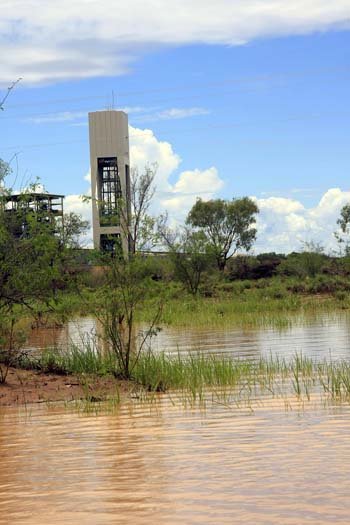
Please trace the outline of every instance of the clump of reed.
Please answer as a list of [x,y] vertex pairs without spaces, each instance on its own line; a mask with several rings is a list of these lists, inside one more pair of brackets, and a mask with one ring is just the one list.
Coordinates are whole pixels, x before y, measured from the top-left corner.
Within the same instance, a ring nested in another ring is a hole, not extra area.
[[133,374],[135,381],[152,391],[162,391],[179,389],[199,392],[207,387],[215,387],[236,386],[240,380],[253,374],[254,363],[249,361],[227,359],[198,353],[185,355],[178,354],[174,357],[164,353],[156,354],[151,352],[147,352],[141,356],[136,365]]
[[67,348],[50,348],[42,351],[40,355],[32,356],[26,354],[21,357],[17,364],[19,368],[38,370],[43,373],[49,373],[66,375],[71,374],[79,375],[86,374],[101,376],[112,374],[115,370],[115,357],[109,352],[101,352],[97,346],[97,342],[90,338],[86,338],[82,347],[72,344]]

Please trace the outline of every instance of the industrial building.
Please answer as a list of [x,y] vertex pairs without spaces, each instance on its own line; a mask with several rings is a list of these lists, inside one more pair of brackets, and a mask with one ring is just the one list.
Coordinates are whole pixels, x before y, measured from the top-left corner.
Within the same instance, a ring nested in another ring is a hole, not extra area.
[[58,217],[63,217],[63,195],[52,194],[43,192],[42,193],[22,192],[24,193],[5,195],[1,196],[1,205],[4,209],[8,227],[11,229],[13,235],[20,237],[27,235],[28,225],[28,221],[30,217],[35,217],[38,222],[53,225]]
[[115,253],[120,248],[125,255],[129,252],[128,226],[130,215],[130,178],[128,116],[123,111],[107,110],[89,113],[89,131],[92,198],[93,232],[94,249]]

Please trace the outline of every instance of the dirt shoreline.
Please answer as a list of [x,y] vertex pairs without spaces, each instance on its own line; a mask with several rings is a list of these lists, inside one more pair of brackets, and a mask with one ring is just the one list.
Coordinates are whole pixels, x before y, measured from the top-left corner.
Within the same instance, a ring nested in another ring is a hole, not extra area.
[[15,406],[34,403],[45,403],[63,401],[70,401],[89,398],[93,401],[102,401],[117,394],[127,396],[132,391],[132,386],[127,381],[119,381],[112,377],[102,377],[84,376],[84,378],[73,375],[66,375],[48,374],[30,370],[22,370],[10,368],[5,384],[0,384],[0,406]]

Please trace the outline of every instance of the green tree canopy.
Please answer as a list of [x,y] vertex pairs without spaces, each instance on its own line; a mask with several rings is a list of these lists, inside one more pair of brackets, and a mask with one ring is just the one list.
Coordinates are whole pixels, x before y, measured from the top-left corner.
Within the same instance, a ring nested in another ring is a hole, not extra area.
[[256,221],[256,215],[259,211],[257,206],[254,201],[247,197],[227,201],[220,199],[205,201],[198,199],[190,211],[186,220],[186,223],[204,233],[217,263],[219,270],[223,271],[226,266],[227,260],[240,249],[249,250],[253,244],[256,238],[256,230],[253,226]]
[[340,232],[338,231],[334,232],[335,237],[340,245],[340,246],[344,246],[344,251],[346,256],[350,254],[349,238],[350,232],[350,204],[347,204],[342,207],[340,214],[340,217],[338,218],[337,223],[340,228]]
[[[10,192],[3,183],[3,190],[0,195],[0,311],[10,310],[16,305],[29,306],[32,302],[48,301],[54,296],[57,290],[66,286],[71,279],[73,262],[72,249],[79,247],[79,238],[87,229],[89,223],[73,212],[60,217],[49,211],[44,207],[34,207],[29,205],[36,191],[36,184],[32,185],[29,189],[16,196],[16,208],[9,207],[8,201]],[[5,162],[4,174],[8,173]]]

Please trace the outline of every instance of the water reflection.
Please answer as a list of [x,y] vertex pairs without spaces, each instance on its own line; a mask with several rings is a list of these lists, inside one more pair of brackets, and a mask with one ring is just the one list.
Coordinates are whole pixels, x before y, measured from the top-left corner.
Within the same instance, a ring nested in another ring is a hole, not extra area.
[[[242,357],[257,358],[261,356],[277,355],[289,358],[296,353],[302,353],[307,356],[318,359],[328,358],[337,359],[350,359],[350,317],[347,312],[315,317],[310,317],[283,330],[267,328],[257,329],[224,328],[220,329],[204,328],[195,328],[189,329],[164,327],[157,337],[153,338],[152,347],[157,351],[177,352],[198,351],[217,354],[218,353]],[[33,331],[27,345],[31,348],[43,348],[51,346],[67,346],[70,340],[79,346],[88,337],[101,332],[95,319],[87,317],[70,321],[63,327],[59,329],[47,329],[43,328]]]
[[36,408],[26,417],[19,416],[18,412],[8,409],[0,413],[1,468],[0,473],[0,519],[3,523],[35,525],[39,523],[62,524],[185,524],[230,524],[234,523],[281,524],[299,524],[348,523],[350,508],[350,440],[350,407],[323,407],[317,405],[285,412],[279,400],[266,400],[264,406],[256,406],[253,413],[213,406],[204,411],[196,410],[185,411],[164,398],[157,407],[145,404],[124,406],[114,415],[85,416],[59,409]]

